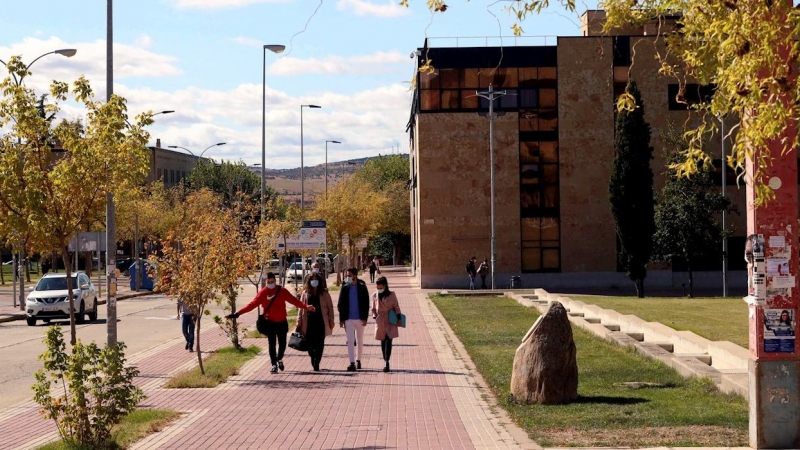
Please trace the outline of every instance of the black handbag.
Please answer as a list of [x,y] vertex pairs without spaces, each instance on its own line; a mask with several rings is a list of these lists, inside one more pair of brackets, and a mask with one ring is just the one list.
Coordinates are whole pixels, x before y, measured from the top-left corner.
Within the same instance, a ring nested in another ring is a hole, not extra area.
[[298,351],[304,352],[308,351],[308,344],[305,336],[298,331],[294,331],[290,336],[288,342],[288,347],[289,347]]
[[278,295],[280,291],[281,287],[278,287],[278,289],[270,302],[264,312],[264,314],[259,313],[256,322],[256,327],[257,331],[263,335],[267,335],[269,326],[268,321],[265,316],[268,312]]

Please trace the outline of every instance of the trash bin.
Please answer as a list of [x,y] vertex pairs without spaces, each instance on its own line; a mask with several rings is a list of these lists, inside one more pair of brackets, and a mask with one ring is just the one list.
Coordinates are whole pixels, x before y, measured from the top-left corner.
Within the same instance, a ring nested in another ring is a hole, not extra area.
[[512,276],[511,279],[510,285],[510,289],[522,289],[521,276]]
[[[149,276],[148,276],[151,266],[150,262],[146,260],[141,260],[144,268],[142,279],[140,286],[141,289],[150,290],[152,291],[154,287],[153,284],[153,279]],[[130,282],[130,290],[136,290],[137,277],[139,276],[139,270],[135,261],[129,268]]]

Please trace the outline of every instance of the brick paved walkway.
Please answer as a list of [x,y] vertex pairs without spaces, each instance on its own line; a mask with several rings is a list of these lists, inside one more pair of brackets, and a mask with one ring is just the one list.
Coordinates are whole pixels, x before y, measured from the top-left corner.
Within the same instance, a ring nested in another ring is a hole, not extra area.
[[[273,448],[277,449],[402,448],[437,449],[538,448],[484,400],[485,387],[470,374],[469,362],[460,357],[457,350],[460,346],[424,294],[410,287],[408,273],[399,270],[383,270],[392,288],[398,292],[400,303],[409,321],[408,328],[401,330],[392,355],[392,373],[383,374],[379,343],[372,338],[373,324],[369,324],[365,332],[364,370],[354,373],[344,371],[348,362],[343,330],[337,327],[333,336],[327,339],[321,373],[312,372],[307,354],[287,349],[286,372],[274,375],[268,373],[269,363],[266,350],[249,362],[235,378],[215,389],[174,390],[160,387],[171,375],[194,365],[193,354],[184,351],[181,337],[130,358],[142,372],[136,381],[149,396],[142,406],[175,409],[186,413],[180,420],[161,432],[152,435],[134,447],[138,449],[215,449]],[[0,448],[32,448],[55,438],[55,425],[40,418],[35,404],[28,402],[0,412]],[[204,349],[213,350],[227,342],[215,325],[206,320],[202,343]],[[254,322],[255,314],[248,314],[244,320]],[[249,300],[253,291],[247,291],[243,296]]]

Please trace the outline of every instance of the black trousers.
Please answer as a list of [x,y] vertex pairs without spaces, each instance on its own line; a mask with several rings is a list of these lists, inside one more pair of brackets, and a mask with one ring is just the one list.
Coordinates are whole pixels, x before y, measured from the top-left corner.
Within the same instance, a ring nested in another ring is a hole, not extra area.
[[392,350],[392,339],[387,336],[381,342],[381,346],[383,358],[387,363],[390,359]]
[[[288,329],[288,321],[278,322],[273,322],[268,320],[267,336],[268,340],[270,360],[272,365],[276,365],[278,360],[282,360],[286,349]],[[276,340],[278,348],[276,353]]]
[[315,362],[319,364],[323,355],[324,349],[324,341],[325,339],[324,332],[320,335],[315,336],[313,335],[306,336],[306,340],[308,347],[308,354],[311,359],[312,367]]
[[483,289],[487,289],[486,280],[487,275],[479,275],[481,276],[482,288]]

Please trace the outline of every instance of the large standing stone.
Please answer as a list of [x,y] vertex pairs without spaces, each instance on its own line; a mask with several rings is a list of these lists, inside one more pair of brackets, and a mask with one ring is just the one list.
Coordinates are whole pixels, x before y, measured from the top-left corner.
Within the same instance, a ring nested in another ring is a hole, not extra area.
[[578,373],[576,350],[571,327],[566,309],[559,301],[550,302],[549,309],[534,324],[523,339],[515,354],[511,382],[511,394],[515,400],[522,403],[557,404],[565,404],[577,399]]

